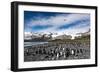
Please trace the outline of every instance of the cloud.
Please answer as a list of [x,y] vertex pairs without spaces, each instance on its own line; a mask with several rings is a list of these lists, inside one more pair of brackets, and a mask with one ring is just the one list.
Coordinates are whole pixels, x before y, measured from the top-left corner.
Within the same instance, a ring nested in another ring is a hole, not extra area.
[[48,18],[42,17],[36,17],[35,21],[32,17],[28,24],[26,24],[27,26],[25,29],[29,28],[27,27],[31,28],[31,31],[36,32],[56,32],[60,34],[64,33],[62,32],[69,34],[74,34],[79,32],[83,32],[89,29],[90,27],[90,15],[88,14],[77,14],[79,13],[73,14],[74,13],[69,14],[65,13],[67,14],[61,14],[54,16],[49,16]]
[[89,18],[89,14],[62,14],[55,16],[50,16],[47,20],[46,18],[38,17],[37,20],[32,19],[31,21],[31,25],[30,23],[29,26],[40,25],[62,25],[68,23],[68,24],[79,20],[82,19],[80,20],[88,19]]
[[73,28],[81,28],[82,26],[82,28],[86,26],[89,26],[90,24],[90,19],[83,19],[85,20],[80,20],[72,22],[66,25],[66,24],[59,27],[58,29],[65,29],[68,28],[66,29]]

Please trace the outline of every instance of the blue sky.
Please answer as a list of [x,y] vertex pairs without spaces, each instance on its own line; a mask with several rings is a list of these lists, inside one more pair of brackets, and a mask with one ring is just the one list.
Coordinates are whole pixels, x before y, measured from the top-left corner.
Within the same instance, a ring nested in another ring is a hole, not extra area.
[[28,11],[24,11],[24,31],[27,32],[52,32],[61,33],[74,34],[87,31],[90,27],[90,14],[80,13],[65,13],[49,12],[44,12]]

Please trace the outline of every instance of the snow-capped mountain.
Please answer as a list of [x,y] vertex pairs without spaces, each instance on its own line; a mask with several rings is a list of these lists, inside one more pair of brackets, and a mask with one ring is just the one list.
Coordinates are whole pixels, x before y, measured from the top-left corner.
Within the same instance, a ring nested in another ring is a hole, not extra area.
[[75,39],[75,37],[85,36],[90,35],[90,28],[88,31],[80,33],[78,33],[74,35],[68,35],[65,33],[60,34],[56,33],[50,33],[52,32],[47,33],[41,32],[37,33],[31,32],[25,32],[24,35],[24,39],[26,40],[37,39],[41,39],[39,40],[44,39],[53,39],[51,40],[60,39]]

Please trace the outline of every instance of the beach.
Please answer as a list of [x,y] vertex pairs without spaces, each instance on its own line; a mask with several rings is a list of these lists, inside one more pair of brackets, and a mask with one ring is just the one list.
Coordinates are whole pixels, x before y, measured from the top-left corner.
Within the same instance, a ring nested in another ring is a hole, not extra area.
[[[43,42],[45,43],[41,42],[37,44],[34,42],[36,44],[31,45],[26,47],[25,45],[24,50],[24,60],[25,62],[38,61],[46,61],[61,60],[70,60],[85,59],[90,59],[90,41],[88,40],[84,40],[86,41],[74,41],[60,42]],[[31,41],[30,43],[32,43]]]

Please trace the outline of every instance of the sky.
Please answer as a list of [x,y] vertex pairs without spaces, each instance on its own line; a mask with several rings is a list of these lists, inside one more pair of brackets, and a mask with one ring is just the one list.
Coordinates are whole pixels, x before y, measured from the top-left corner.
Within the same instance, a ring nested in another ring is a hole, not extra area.
[[65,34],[74,35],[78,33],[82,33],[88,31],[90,28],[90,14],[84,13],[66,13],[50,12],[45,12],[29,11],[24,11],[24,31],[27,32],[34,32],[43,33],[47,33],[51,32],[52,33]]

